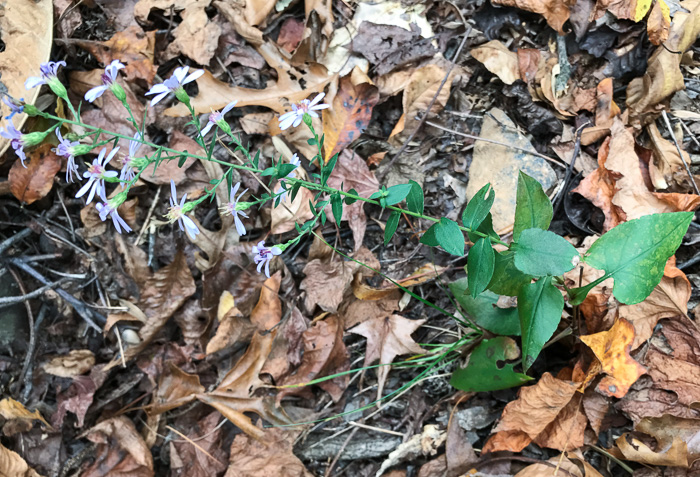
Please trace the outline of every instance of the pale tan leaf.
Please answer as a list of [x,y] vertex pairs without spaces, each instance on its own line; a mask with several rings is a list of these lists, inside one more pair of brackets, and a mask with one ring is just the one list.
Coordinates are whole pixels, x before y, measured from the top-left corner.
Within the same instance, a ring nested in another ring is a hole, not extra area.
[[83,477],[103,477],[107,475],[128,475],[132,477],[154,477],[153,458],[150,451],[130,420],[122,416],[103,421],[92,428],[86,434],[87,439],[97,444],[93,461],[81,475]]
[[471,50],[471,55],[485,66],[487,70],[496,75],[504,83],[510,85],[520,78],[520,71],[518,58],[518,54],[509,50],[503,43],[498,40],[493,40]]
[[43,366],[44,371],[49,374],[62,377],[71,377],[83,374],[91,370],[95,363],[95,355],[89,350],[71,350],[67,355],[59,356],[54,358]]
[[18,454],[0,444],[0,477],[42,477],[37,472],[30,468],[23,458]]

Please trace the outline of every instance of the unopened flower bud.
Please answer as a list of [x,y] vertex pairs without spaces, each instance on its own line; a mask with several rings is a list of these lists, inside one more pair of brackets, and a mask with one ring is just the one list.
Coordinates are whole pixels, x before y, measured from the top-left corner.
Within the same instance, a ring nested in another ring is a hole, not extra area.
[[55,95],[63,100],[68,101],[67,91],[65,87],[58,78],[54,77],[49,79],[47,83],[50,88]]
[[23,112],[27,114],[27,115],[31,117],[38,116],[43,116],[44,113],[42,112],[33,105],[26,103],[25,102]]
[[86,144],[79,144],[75,146],[74,145],[72,150],[73,151],[71,151],[74,156],[78,156],[87,154],[91,152],[94,147],[92,145]]
[[196,208],[196,202],[186,202],[181,208],[182,213],[185,214],[189,213]]
[[184,88],[180,87],[181,88],[178,88],[174,91],[175,95],[178,100],[179,101],[187,105],[191,104],[190,103],[190,99]]
[[125,91],[121,85],[120,85],[116,82],[115,82],[110,85],[110,89],[117,99],[121,102],[125,104],[126,102],[126,95]]
[[310,114],[306,113],[304,113],[302,118],[304,123],[309,127],[312,127],[312,118]]
[[48,131],[46,132],[34,132],[22,135],[22,141],[25,147],[30,147],[38,145],[42,143],[48,135]]

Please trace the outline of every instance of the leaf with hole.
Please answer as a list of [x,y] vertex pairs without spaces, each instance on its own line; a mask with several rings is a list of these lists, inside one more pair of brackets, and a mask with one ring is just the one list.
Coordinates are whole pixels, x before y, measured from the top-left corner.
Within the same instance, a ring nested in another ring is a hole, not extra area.
[[485,291],[476,298],[472,297],[468,288],[468,282],[467,278],[463,278],[448,285],[455,299],[472,320],[479,326],[497,335],[512,336],[519,336],[521,332],[518,312],[515,306],[507,308],[501,308],[497,305],[499,296],[489,291]]
[[544,191],[541,184],[535,179],[520,171],[518,179],[516,198],[516,208],[514,221],[513,240],[518,241],[520,235],[524,230],[532,228],[548,229],[553,216],[553,208],[551,203]]
[[519,351],[515,342],[509,337],[497,337],[492,339],[482,341],[474,350],[470,356],[468,365],[464,368],[460,368],[454,371],[450,383],[454,388],[467,392],[483,392],[501,390],[521,385],[533,379],[525,374],[515,372],[514,365],[506,362],[515,359],[519,356]]

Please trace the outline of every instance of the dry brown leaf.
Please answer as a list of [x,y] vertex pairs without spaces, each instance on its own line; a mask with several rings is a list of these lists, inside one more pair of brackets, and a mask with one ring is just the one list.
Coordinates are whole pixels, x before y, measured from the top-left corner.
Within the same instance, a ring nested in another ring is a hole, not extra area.
[[205,10],[210,2],[206,1],[191,3],[189,8],[185,8],[180,14],[182,21],[172,32],[174,41],[168,45],[165,56],[166,59],[173,58],[181,54],[185,55],[201,65],[207,65],[215,55],[222,29],[216,18],[210,20]]
[[641,375],[646,374],[646,369],[629,355],[635,335],[634,326],[627,320],[621,318],[617,320],[610,330],[590,335],[579,337],[594,353],[602,365],[603,371],[607,374],[597,386],[598,391],[607,396],[622,398]]
[[658,465],[688,467],[700,457],[700,420],[694,419],[683,419],[668,415],[658,418],[645,418],[635,425],[634,429],[636,433],[642,433],[652,436],[656,439],[656,449],[652,449],[645,444],[635,439],[628,434],[622,436],[616,440],[617,446],[627,460],[650,465]]
[[658,321],[665,318],[673,318],[679,316],[687,316],[687,308],[691,293],[691,285],[683,272],[675,267],[675,258],[673,257],[665,264],[664,274],[661,281],[644,301],[635,305],[619,305],[619,316],[631,322],[635,330],[635,337],[631,347],[633,351],[650,338]]
[[55,357],[43,366],[44,371],[49,374],[62,377],[74,377],[88,372],[95,365],[95,355],[89,350],[71,350],[67,355]]
[[610,399],[599,394],[594,388],[590,387],[585,390],[582,404],[583,410],[596,436],[600,433],[604,418],[610,409],[611,405]]
[[133,25],[123,31],[115,33],[110,40],[102,42],[75,40],[75,44],[87,50],[105,66],[115,60],[119,60],[126,65],[124,71],[128,80],[142,79],[151,85],[156,75],[156,68],[153,63],[155,50],[155,39],[156,31],[144,32],[140,26]]
[[561,451],[577,449],[584,445],[584,433],[587,423],[587,418],[583,411],[580,397],[576,396],[563,408],[554,421],[549,424],[534,440],[534,443],[541,447],[556,449]]
[[170,468],[172,477],[204,477],[217,476],[226,470],[226,454],[222,447],[222,429],[218,426],[221,416],[218,412],[212,412],[197,422],[196,426],[185,433],[190,441],[183,438],[170,441]]
[[123,416],[101,422],[89,430],[86,434],[87,439],[97,444],[92,464],[80,475],[83,477],[125,476],[136,477],[154,477],[153,459],[150,451],[130,420]]
[[397,315],[386,317],[372,318],[351,329],[350,332],[364,336],[367,340],[364,366],[368,366],[379,360],[379,365],[387,365],[377,368],[377,376],[378,384],[377,399],[381,398],[384,385],[390,369],[390,365],[396,356],[407,354],[417,354],[426,352],[410,336],[427,320],[410,320]]
[[[2,71],[2,83],[7,89],[7,93],[18,99],[23,97],[28,104],[34,104],[42,88],[36,88],[30,92],[25,89],[24,83],[28,76],[38,76],[40,64],[49,61],[53,42],[53,2],[14,2],[3,9],[3,13],[0,17],[0,29],[3,33],[2,41],[5,47],[0,53],[0,71]],[[12,120],[7,120],[4,114],[0,115],[0,126],[5,130],[10,122],[20,131],[28,116],[23,113],[14,116]],[[4,162],[3,155],[11,143],[8,139],[0,136],[0,164]]]
[[[149,319],[139,331],[140,343],[125,350],[125,359],[131,359],[146,348],[176,310],[186,302],[197,290],[190,270],[187,264],[183,251],[179,250],[172,263],[153,274],[143,287],[138,306]],[[115,366],[122,362],[118,356],[110,363],[109,367]]]
[[260,429],[262,439],[256,440],[244,435],[237,435],[231,444],[230,455],[230,466],[224,477],[266,477],[270,476],[283,477],[312,477],[311,473],[307,471],[304,465],[293,453],[293,445],[298,432],[281,428]]
[[[349,150],[344,150],[340,155],[334,171],[328,181],[328,186],[338,189],[342,187],[346,190],[355,189],[361,197],[368,197],[379,189],[379,183],[374,174],[360,156]],[[366,216],[363,209],[364,201],[358,201],[352,204],[343,206],[343,220],[347,220],[353,233],[354,245],[354,251],[358,251],[362,245],[366,227]]]
[[246,134],[259,134],[263,135],[269,133],[269,124],[274,118],[274,113],[249,113],[240,118],[239,122],[241,127]]
[[0,442],[0,476],[5,477],[43,477],[32,469],[20,455],[5,447]]
[[339,89],[333,100],[331,107],[323,113],[323,131],[325,135],[324,144],[325,162],[329,161],[334,154],[339,153],[359,137],[367,126],[371,118],[373,109],[379,100],[379,93],[377,87],[369,83],[355,84],[349,75],[340,80]]
[[658,47],[649,59],[646,74],[641,78],[634,78],[627,87],[627,104],[630,110],[632,118],[638,119],[645,113],[655,113],[658,104],[684,88],[684,79],[680,67],[680,63],[683,56],[677,52],[684,53],[696,40],[700,32],[700,2],[692,7],[689,13],[678,11],[674,16],[668,39],[664,44]]
[[324,311],[333,313],[337,312],[338,308],[350,286],[358,266],[355,262],[345,261],[325,262],[315,259],[306,264],[303,271],[306,276],[300,284],[300,289],[306,291],[306,295],[304,303],[306,309],[312,312],[317,304]]
[[272,348],[260,373],[263,374],[268,374],[273,378],[273,382],[279,382],[293,369],[301,363],[303,351],[303,333],[308,329],[309,325],[308,321],[296,307],[294,307],[289,317],[281,325],[273,343]]
[[[532,464],[516,474],[515,477],[553,477],[563,475],[565,470],[570,476],[577,477],[603,477],[598,471],[584,460],[584,458],[568,451],[565,455],[560,456],[556,456],[548,460],[549,465],[541,463]],[[571,461],[573,460],[578,461],[578,465]],[[582,473],[581,468],[584,469]]]
[[104,382],[109,374],[103,372],[104,365],[99,365],[93,368],[89,376],[76,376],[72,378],[72,383],[66,391],[57,393],[57,401],[58,403],[56,411],[51,418],[55,428],[60,428],[68,411],[76,415],[77,427],[83,428],[85,416],[93,402],[95,392]]
[[259,331],[263,332],[272,330],[280,321],[282,314],[282,304],[279,295],[279,291],[281,284],[281,272],[278,271],[264,282],[261,291],[259,300],[256,306],[251,313],[250,320],[252,324],[256,325]]
[[671,23],[670,11],[668,6],[664,0],[655,1],[647,20],[647,31],[650,42],[655,45],[658,46],[665,42],[669,36],[669,30]]
[[[295,224],[302,224],[314,216],[310,208],[309,203],[313,198],[314,195],[306,188],[301,188],[294,199],[292,201],[292,194],[288,193],[285,199],[276,207],[272,203],[271,218],[271,234],[279,234],[295,230]],[[279,193],[282,186],[278,184],[274,193]]]
[[499,40],[492,40],[484,44],[471,50],[471,55],[485,66],[487,70],[496,75],[504,83],[510,85],[521,77],[521,71],[519,61],[519,54],[511,51]]
[[[16,419],[28,421],[39,420],[48,427],[51,428],[50,424],[43,418],[38,410],[31,412],[25,408],[23,404],[11,398],[6,398],[0,401],[0,416],[8,420]],[[0,475],[2,475],[2,465],[0,465]]]
[[216,332],[207,345],[205,354],[209,355],[227,348],[240,341],[246,341],[252,336],[256,328],[240,311],[234,304],[234,299],[230,292],[223,291],[218,307],[217,317],[219,324]]
[[494,430],[495,435],[491,436],[483,449],[483,452],[493,452],[503,450],[519,452],[541,433],[554,421],[562,410],[568,405],[580,384],[575,382],[562,380],[555,378],[549,373],[545,373],[536,385],[520,388],[518,399],[509,403],[504,410],[500,421]]
[[[150,183],[164,185],[169,185],[172,179],[177,186],[187,178],[186,171],[196,162],[195,158],[188,156],[181,168],[179,165],[179,159],[163,160],[156,168],[155,164],[146,168],[140,178]],[[187,151],[193,154],[206,156],[206,154],[196,142],[181,132],[176,130],[172,134],[170,141],[169,147],[179,151]]]
[[390,282],[384,286],[377,288],[371,287],[363,282],[361,275],[356,275],[353,281],[353,293],[356,298],[363,300],[378,300],[390,295],[396,290],[400,289],[398,285],[405,288],[415,286],[429,281],[435,279],[448,268],[435,265],[431,263],[427,263],[420,267],[408,277],[398,280],[394,280],[396,284]]
[[44,144],[28,154],[25,163],[26,167],[18,160],[14,162],[9,172],[8,177],[11,193],[20,201],[27,204],[31,204],[44,197],[49,193],[53,185],[55,175],[60,170],[62,161],[60,157],[53,152],[51,144]]
[[[219,110],[233,100],[238,100],[237,107],[250,106],[265,106],[281,114],[291,109],[291,103],[297,103],[315,93],[321,92],[334,77],[333,75],[310,75],[306,84],[306,88],[302,89],[284,70],[278,69],[278,78],[277,82],[265,89],[260,90],[247,88],[234,87],[218,80],[206,71],[204,75],[197,80],[200,93],[195,97],[191,98],[191,104],[195,110],[196,114],[208,113],[212,110]],[[189,116],[189,112],[184,105],[179,104],[166,110],[164,114],[168,116],[178,117]]]
[[495,0],[493,4],[514,7],[529,11],[543,15],[549,25],[560,34],[564,34],[563,27],[570,15],[570,10],[576,1],[570,0],[561,1],[557,0]]
[[159,414],[189,403],[195,400],[197,394],[205,392],[205,388],[200,383],[199,376],[193,374],[189,374],[183,371],[171,362],[167,362],[160,378],[156,392],[154,393],[153,402],[147,408],[148,413],[151,415]]
[[353,296],[348,299],[344,300],[339,309],[339,313],[343,320],[345,328],[348,329],[369,319],[374,318],[382,318],[390,316],[399,309],[399,301],[402,296],[401,290],[396,290],[383,298],[370,301],[357,299]]
[[[302,362],[294,375],[287,377],[281,384],[288,387],[281,390],[277,397],[278,403],[284,397],[305,391],[304,387],[295,387],[307,383],[314,379],[348,370],[348,353],[343,341],[343,326],[337,316],[331,315],[325,319],[317,322],[303,333],[304,351]],[[341,376],[320,383],[319,386],[331,395],[332,399],[337,402],[341,398],[349,379],[349,376]]]

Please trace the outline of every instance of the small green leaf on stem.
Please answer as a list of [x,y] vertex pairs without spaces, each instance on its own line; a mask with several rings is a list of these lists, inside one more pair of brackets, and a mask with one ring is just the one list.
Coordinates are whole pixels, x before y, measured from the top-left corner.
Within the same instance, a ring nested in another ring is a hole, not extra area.
[[406,198],[412,189],[413,186],[410,184],[397,184],[387,189],[386,193],[385,198],[387,205],[394,205],[399,203]]
[[523,230],[517,242],[511,245],[511,250],[515,251],[514,262],[516,267],[523,273],[536,277],[541,277],[549,275],[554,276],[562,275],[575,267],[581,259],[577,250],[568,241],[552,232],[536,228]]
[[492,247],[490,239],[486,238],[481,238],[470,248],[468,257],[467,268],[467,275],[471,295],[475,298],[485,290],[493,275],[495,263],[495,253]]
[[409,184],[411,185],[411,189],[407,197],[406,196],[407,207],[409,211],[422,215],[424,211],[424,199],[422,187],[416,182],[410,179]]
[[513,240],[517,241],[522,231],[532,228],[548,229],[553,216],[553,208],[551,203],[544,191],[540,183],[535,179],[520,171],[518,179],[516,205],[513,235]]
[[400,218],[400,212],[396,211],[392,211],[388,219],[385,227],[384,242],[385,246],[390,242],[397,228]]
[[443,217],[426,231],[421,238],[420,242],[430,246],[441,246],[444,250],[453,255],[460,256],[464,256],[464,238],[460,229],[457,223],[449,219]]
[[331,206],[334,219],[337,225],[340,225],[342,217],[343,205],[343,201],[341,195],[337,193],[331,194]]
[[488,183],[478,191],[468,203],[462,215],[463,226],[472,230],[477,230],[486,217],[489,213],[495,198],[495,192],[489,183]]
[[536,282],[523,286],[518,296],[518,311],[520,319],[522,336],[523,366],[525,372],[533,364],[545,344],[555,332],[560,321],[564,305],[563,294],[551,283],[552,277],[545,277]]

